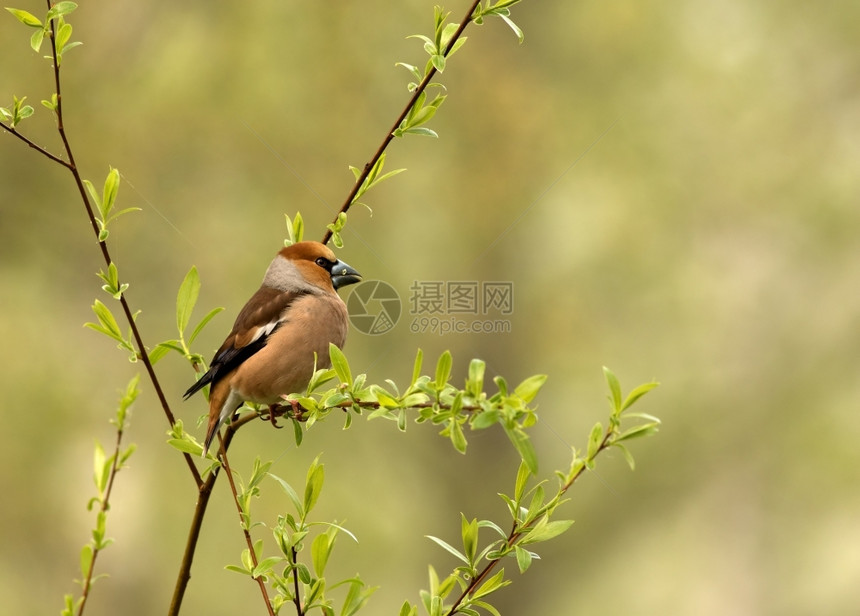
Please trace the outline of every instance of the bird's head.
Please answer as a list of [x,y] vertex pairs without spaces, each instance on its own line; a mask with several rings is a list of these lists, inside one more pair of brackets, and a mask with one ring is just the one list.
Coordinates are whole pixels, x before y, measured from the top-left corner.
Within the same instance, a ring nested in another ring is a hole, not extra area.
[[287,261],[301,277],[305,282],[322,289],[336,289],[359,282],[361,278],[360,274],[353,268],[337,258],[331,249],[321,243],[313,241],[302,241],[283,248],[276,259],[281,258]]

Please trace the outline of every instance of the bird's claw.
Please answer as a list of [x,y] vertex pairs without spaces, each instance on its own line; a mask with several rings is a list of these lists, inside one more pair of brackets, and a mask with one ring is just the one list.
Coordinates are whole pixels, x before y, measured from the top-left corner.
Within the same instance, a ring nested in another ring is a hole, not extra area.
[[277,424],[277,414],[276,410],[281,406],[279,405],[269,405],[269,420],[272,426],[279,430],[284,427]]

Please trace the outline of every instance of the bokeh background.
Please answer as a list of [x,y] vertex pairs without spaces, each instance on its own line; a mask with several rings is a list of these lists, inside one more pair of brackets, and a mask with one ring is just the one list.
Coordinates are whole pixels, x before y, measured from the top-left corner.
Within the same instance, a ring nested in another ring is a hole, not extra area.
[[[601,365],[611,366],[626,389],[655,378],[663,384],[640,407],[665,421],[659,436],[634,443],[635,473],[614,453],[576,487],[563,515],[577,519],[570,532],[538,549],[542,557],[524,577],[506,565],[514,582],[495,602],[503,614],[856,614],[860,603],[860,78],[860,4],[847,0],[824,3],[675,0],[660,2],[526,1],[512,13],[527,35],[522,46],[500,19],[473,28],[442,78],[450,97],[431,125],[442,137],[399,140],[389,149],[388,168],[409,168],[366,197],[374,212],[354,208],[340,256],[371,278],[387,281],[402,295],[404,314],[393,332],[374,337],[353,330],[346,348],[354,371],[404,382],[418,346],[432,363],[445,348],[454,352],[457,380],[475,356],[513,383],[533,373],[549,373],[533,435],[545,477],[568,463],[570,446],[583,446],[590,426],[607,415]],[[119,206],[143,208],[114,225],[110,246],[147,344],[174,337],[175,290],[193,263],[204,281],[197,316],[214,306],[227,307],[196,344],[207,357],[216,348],[285,236],[284,213],[303,212],[309,238],[319,238],[351,186],[348,165],[363,166],[405,102],[408,74],[394,62],[424,63],[422,44],[405,36],[430,31],[433,2],[135,2],[86,3],[70,18],[84,46],[69,53],[63,69],[67,125],[83,173],[99,186],[111,164],[123,172]],[[77,575],[79,547],[89,538],[92,450],[96,439],[108,445],[117,393],[137,370],[108,340],[82,327],[95,297],[108,302],[94,273],[103,265],[70,176],[6,134],[0,138],[0,325],[4,425],[0,437],[0,595],[5,614],[55,614]],[[423,424],[401,435],[391,423],[358,421],[346,432],[336,419],[313,429],[297,451],[290,433],[257,423],[241,431],[232,459],[246,473],[255,455],[274,460],[273,472],[300,486],[309,462],[322,451],[328,477],[316,519],[343,521],[360,539],[337,544],[331,572],[381,586],[365,613],[390,614],[427,584],[427,562],[442,572],[456,563],[423,535],[458,541],[459,514],[507,522],[498,492],[510,490],[518,459],[499,432],[472,433],[465,458]],[[147,615],[166,611],[194,502],[194,490],[183,461],[165,445],[166,421],[144,380],[128,438],[140,447],[116,485],[108,532],[117,542],[99,558],[99,570],[111,574],[95,588],[87,613]],[[257,587],[223,567],[238,560],[243,544],[225,482],[219,482],[205,523],[183,614],[261,613]],[[515,292],[510,334],[411,333],[410,286],[415,281],[511,281]],[[0,99],[26,95],[39,111],[22,130],[59,152],[50,117],[37,102],[52,92],[48,64],[27,47],[29,31],[8,15],[0,19]],[[180,402],[194,375],[176,355],[156,365],[174,410],[190,427],[204,410],[202,398]],[[272,483],[255,508],[270,523],[290,502]],[[19,7],[41,13],[41,4],[22,0]]]

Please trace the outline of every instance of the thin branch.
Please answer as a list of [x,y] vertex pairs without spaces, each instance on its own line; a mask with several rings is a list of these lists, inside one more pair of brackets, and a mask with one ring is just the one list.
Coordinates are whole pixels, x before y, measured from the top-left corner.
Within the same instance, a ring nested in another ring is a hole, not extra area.
[[[218,477],[219,467],[216,468],[201,485],[198,492],[198,496],[188,535],[173,594],[167,616],[179,616],[184,595],[191,577],[191,568],[202,525],[213,489]],[[256,415],[248,414],[232,422],[225,430],[222,442],[222,448],[226,451],[229,447],[237,430],[244,425],[256,418]]]
[[[118,464],[123,433],[122,429],[118,428],[113,456],[113,460],[109,474],[109,478],[105,491],[104,497],[100,505],[99,514],[104,514],[109,508],[109,503],[115,478],[119,469]],[[86,576],[83,582],[81,599],[77,614],[78,616],[82,616],[89,594],[92,584],[96,560],[101,549],[98,545],[94,543],[92,556]]]
[[297,616],[304,616],[305,613],[302,607],[301,603],[299,585],[299,578],[297,562],[298,558],[298,554],[295,547],[291,547],[291,565],[293,565],[293,571],[292,571],[294,587],[294,595],[293,602],[296,607]]
[[[247,520],[245,520],[241,504],[239,500],[239,495],[234,482],[232,471],[230,467],[225,448],[222,440],[222,445],[219,453],[231,490],[238,511],[243,533],[248,547],[251,561],[255,569],[259,565],[251,536],[247,526]],[[270,616],[276,616],[266,589],[264,576],[259,575],[254,578],[258,584],[265,604],[268,612]]]
[[69,169],[72,169],[70,163],[58,157],[20,133],[10,125],[0,122],[0,126],[5,130],[25,143],[30,147],[36,150],[41,154],[53,161]]
[[[60,71],[56,46],[56,28],[54,20],[50,20],[50,40],[56,96],[56,109],[57,129],[64,146],[68,161],[64,161],[4,124],[3,128],[35,149],[52,161],[61,165],[72,173],[95,235],[99,238],[99,227],[81,176],[76,164],[71,146],[64,126],[61,87]],[[167,419],[172,427],[175,423],[175,419],[148,355],[132,312],[123,293],[119,300],[135,341],[138,351],[137,356],[143,363]],[[201,489],[203,481],[190,455],[186,453],[184,457],[197,487]],[[105,241],[99,240],[98,243],[106,265],[110,266],[112,260]],[[46,0],[49,11],[52,4],[50,0]]]
[[[418,86],[402,111],[395,121],[370,161],[364,167],[362,171],[334,219],[336,223],[339,214],[347,212],[351,207],[358,192],[371,171],[383,154],[394,137],[394,133],[409,113],[419,97],[430,84],[437,71],[434,65],[428,72]],[[471,20],[471,17],[482,0],[474,0],[449,42],[442,56],[447,57]],[[327,230],[321,242],[327,245],[333,234],[331,228]]]
[[[453,616],[458,613],[458,608],[463,601],[478,589],[483,582],[502,559],[496,559],[490,561],[462,592],[449,611],[445,612],[445,616]],[[505,542],[507,548],[513,547],[516,543],[541,517],[537,516],[530,523],[518,528],[516,521]],[[583,464],[579,469],[559,490],[555,498],[560,499],[580,476],[587,470],[587,465]],[[591,459],[592,460],[603,451],[609,447],[609,442],[612,435],[612,426],[610,425],[607,429],[601,442]]]

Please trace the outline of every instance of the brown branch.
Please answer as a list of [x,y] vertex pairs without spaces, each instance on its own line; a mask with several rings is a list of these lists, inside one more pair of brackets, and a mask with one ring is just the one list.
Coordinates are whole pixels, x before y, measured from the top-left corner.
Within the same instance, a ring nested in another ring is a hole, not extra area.
[[[106,242],[98,239],[100,230],[80,173],[77,167],[69,140],[63,122],[63,114],[60,71],[56,46],[56,28],[54,20],[50,20],[50,42],[52,57],[56,99],[55,111],[57,123],[57,128],[69,161],[63,160],[47,151],[19,133],[10,126],[2,124],[3,128],[52,161],[63,166],[71,172],[86,210],[106,265],[110,266],[112,260]],[[137,356],[143,363],[167,419],[172,427],[175,423],[175,419],[148,355],[139,330],[135,322],[132,311],[123,293],[119,300],[137,346]],[[190,455],[186,453],[184,457],[197,487],[201,489],[203,481]],[[52,5],[51,0],[47,0],[48,10]]]
[[[191,577],[191,569],[201,529],[212,491],[217,480],[219,467],[216,468],[201,485],[198,492],[198,496],[188,535],[173,594],[167,616],[178,616],[180,611],[185,592]],[[236,432],[242,426],[256,418],[255,414],[248,414],[230,423],[224,432],[222,447],[226,451],[229,447]]]
[[24,142],[30,147],[36,150],[41,154],[53,161],[69,169],[72,169],[70,163],[58,157],[22,134],[18,132],[15,128],[0,121],[0,127],[1,127],[11,134]]
[[297,562],[298,558],[298,554],[295,547],[291,547],[291,556],[293,568],[294,597],[293,602],[296,607],[297,616],[304,616],[305,613],[302,607],[301,603],[299,587],[299,579]]
[[[232,471],[230,467],[223,441],[219,452],[223,467],[225,471],[238,512],[242,529],[248,548],[252,564],[255,568],[259,565],[251,536],[247,526],[249,521],[245,519],[233,477]],[[254,578],[258,584],[265,604],[268,612],[270,616],[276,616],[268,595],[263,575],[259,575]]]
[[[425,76],[418,86],[402,111],[395,121],[370,161],[365,165],[339,211],[335,216],[334,221],[336,222],[339,214],[347,212],[351,207],[358,192],[371,171],[383,154],[394,137],[394,133],[406,117],[420,96],[429,85],[437,71],[434,65]],[[480,3],[480,0],[474,0],[449,42],[442,55],[446,58],[456,42],[460,37],[467,26],[471,21],[471,17]],[[328,228],[322,239],[322,244],[327,244],[332,236],[332,230]]]
[[[458,607],[468,596],[475,592],[499,562],[501,558],[490,561],[463,591],[449,611],[444,616],[453,616],[458,613]],[[527,524],[518,528],[516,520],[505,542],[505,546],[509,549],[514,547],[516,543],[541,517],[537,516]],[[554,500],[560,499],[580,476],[588,469],[587,465],[583,464],[579,469],[559,490]],[[613,433],[613,428],[611,424],[606,431],[600,445],[591,458],[591,461],[604,450],[610,446],[610,439]]]

